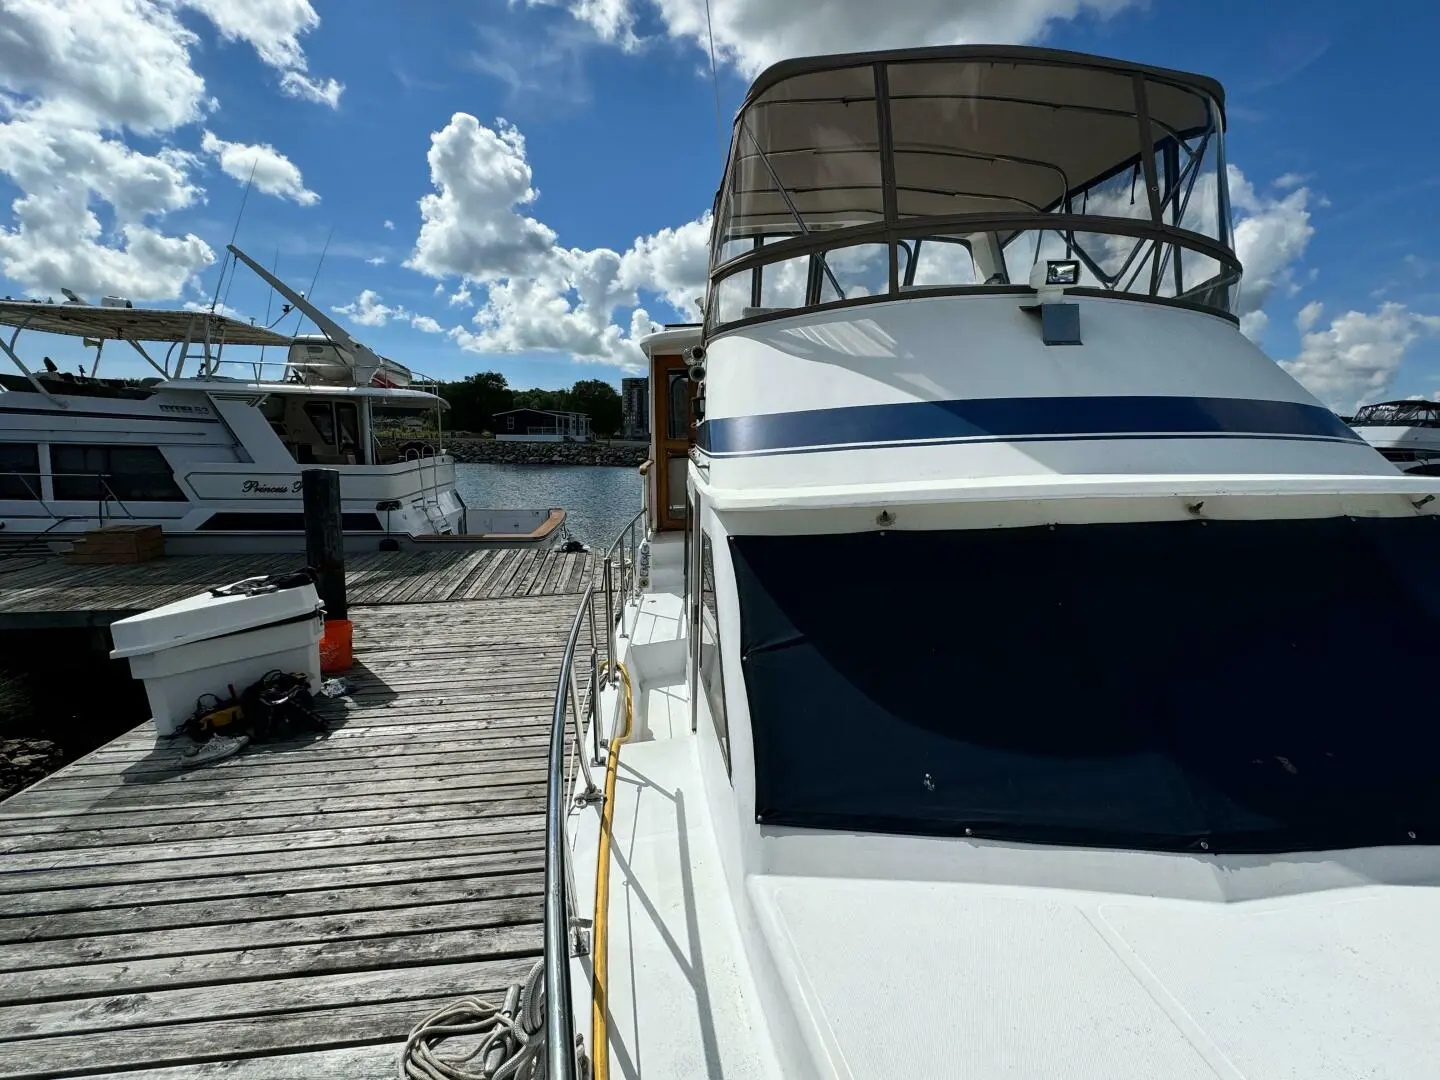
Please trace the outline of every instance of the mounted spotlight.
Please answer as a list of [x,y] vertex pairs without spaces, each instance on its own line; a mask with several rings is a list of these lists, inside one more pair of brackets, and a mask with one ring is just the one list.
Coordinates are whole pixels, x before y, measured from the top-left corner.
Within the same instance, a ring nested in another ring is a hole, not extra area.
[[1079,284],[1080,264],[1078,260],[1046,260],[1045,285],[1055,287],[1073,287]]

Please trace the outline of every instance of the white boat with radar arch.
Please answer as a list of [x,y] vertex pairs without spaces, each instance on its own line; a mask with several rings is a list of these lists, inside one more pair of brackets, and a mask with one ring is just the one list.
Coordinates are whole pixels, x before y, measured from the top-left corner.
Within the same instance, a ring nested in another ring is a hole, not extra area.
[[704,322],[648,337],[654,441],[646,511],[603,563],[573,625],[552,729],[546,859],[544,1076],[996,1080],[1333,1080],[1433,1076],[1440,1056],[1440,731],[1422,710],[1373,710],[1373,675],[1392,666],[1394,644],[1440,633],[1440,478],[1403,475],[1238,331],[1239,279],[1226,185],[1223,88],[1209,77],[1049,49],[965,46],[785,60],[759,75],[740,108],[715,208]]
[[[372,351],[312,303],[232,245],[229,251],[320,328],[321,333],[294,337],[209,311],[137,308],[113,296],[94,306],[69,293],[66,302],[0,300],[0,347],[16,370],[0,378],[0,528],[10,541],[65,542],[109,523],[160,525],[170,554],[305,550],[301,470],[319,466],[339,472],[346,547],[356,551],[484,545],[518,546],[551,543],[565,521],[563,509],[480,509],[468,507],[456,486],[455,462],[437,435],[415,438],[402,451],[378,437],[386,422],[433,413],[437,432],[447,403],[405,366]],[[75,374],[61,371],[48,356],[27,365],[18,345],[25,331],[82,338],[95,360]],[[149,379],[102,378],[101,355],[108,341],[125,342],[155,371]],[[266,360],[268,348],[278,349],[283,360]],[[162,355],[146,349],[155,343],[167,346]]]

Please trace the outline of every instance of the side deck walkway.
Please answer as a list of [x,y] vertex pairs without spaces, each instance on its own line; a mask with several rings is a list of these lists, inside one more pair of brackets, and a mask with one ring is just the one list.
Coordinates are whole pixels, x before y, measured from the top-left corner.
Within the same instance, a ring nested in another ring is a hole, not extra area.
[[[357,664],[349,678],[351,701],[326,737],[249,748],[234,759],[193,771],[178,769],[179,747],[159,745],[148,723],[0,805],[0,1079],[99,1075],[162,1080],[204,1077],[376,1080],[394,1075],[397,1045],[416,1020],[452,997],[474,994],[494,999],[540,957],[545,754],[555,677],[577,597],[530,586],[485,601],[452,598],[486,591],[486,561],[497,582],[509,560],[535,553],[495,551],[476,564],[452,566],[448,602],[353,608]],[[396,563],[382,588],[441,597],[446,585],[405,581]],[[576,566],[553,562],[543,573],[579,582]],[[373,578],[353,586],[352,596],[386,596]],[[259,571],[232,559],[232,578]]]

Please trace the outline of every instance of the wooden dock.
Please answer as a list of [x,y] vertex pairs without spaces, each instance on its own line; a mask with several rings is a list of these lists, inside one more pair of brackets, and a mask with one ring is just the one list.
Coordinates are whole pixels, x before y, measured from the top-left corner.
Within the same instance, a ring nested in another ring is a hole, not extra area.
[[[219,1075],[250,1080],[378,1080],[395,1075],[397,1047],[416,1020],[457,995],[497,998],[540,957],[545,760],[553,691],[566,632],[591,571],[589,557],[498,550],[467,554],[391,554],[354,560],[351,589],[356,655],[349,696],[327,736],[247,748],[241,756],[193,771],[179,769],[179,748],[158,740],[148,723],[0,805],[0,1078],[120,1076],[138,1080],[188,1080]],[[1,609],[10,614],[65,612],[61,604],[100,600],[113,611],[153,606],[211,584],[294,564],[259,558],[223,561],[172,559],[150,564],[28,572],[8,581]]]
[[[303,568],[303,554],[271,554],[236,556],[173,556],[141,564],[76,566],[57,556],[13,554],[0,558],[0,629],[42,629],[108,625],[115,620],[190,596],[209,587],[253,576]],[[592,558],[586,554],[518,548],[482,548],[463,551],[380,552],[347,558],[348,595],[351,606],[579,594],[590,581]]]

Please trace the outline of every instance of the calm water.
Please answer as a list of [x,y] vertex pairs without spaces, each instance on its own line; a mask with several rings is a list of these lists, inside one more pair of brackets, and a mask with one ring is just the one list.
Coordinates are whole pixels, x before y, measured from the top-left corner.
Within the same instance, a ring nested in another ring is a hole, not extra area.
[[457,463],[457,487],[468,506],[500,508],[558,507],[566,509],[568,534],[595,548],[609,544],[641,508],[641,479],[635,469],[591,466],[527,466]]

